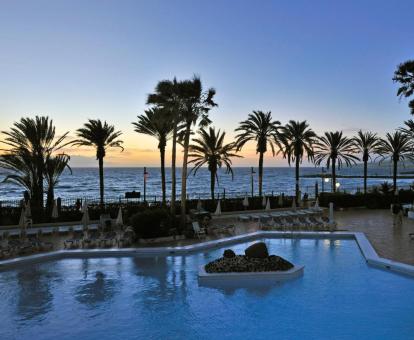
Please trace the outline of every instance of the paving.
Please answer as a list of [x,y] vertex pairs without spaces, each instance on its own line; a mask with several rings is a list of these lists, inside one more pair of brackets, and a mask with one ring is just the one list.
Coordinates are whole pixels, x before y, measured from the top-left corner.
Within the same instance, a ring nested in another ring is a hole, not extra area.
[[[414,220],[403,217],[403,223],[401,227],[394,227],[391,211],[389,210],[349,209],[335,212],[335,220],[338,224],[337,229],[343,231],[363,232],[367,237],[380,257],[408,264],[414,265],[414,241],[409,236],[410,233],[414,233]],[[259,223],[255,221],[239,221],[236,215],[225,215],[213,218],[211,225],[216,226],[222,226],[235,225],[235,235],[239,235],[252,232],[259,230]],[[201,241],[212,240],[230,236],[223,228],[224,233],[210,232],[204,239],[187,239],[158,243],[136,244],[137,247],[146,247],[179,246],[190,245]],[[69,238],[69,233],[54,235],[44,235],[42,238],[46,241],[50,241],[55,244],[54,250],[62,249],[64,240]]]

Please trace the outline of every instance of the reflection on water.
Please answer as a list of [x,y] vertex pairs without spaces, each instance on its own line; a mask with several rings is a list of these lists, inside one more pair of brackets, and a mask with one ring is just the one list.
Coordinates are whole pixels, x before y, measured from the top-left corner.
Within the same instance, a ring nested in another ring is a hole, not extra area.
[[53,295],[51,286],[53,282],[60,281],[60,276],[55,272],[49,269],[41,270],[34,266],[31,271],[22,270],[17,273],[18,292],[17,297],[17,312],[23,320],[31,319],[36,317],[40,318],[51,310],[53,305]]
[[147,257],[133,258],[133,262],[135,266],[137,276],[145,280],[146,288],[144,291],[139,291],[135,292],[134,297],[135,301],[141,301],[149,307],[157,305],[169,300],[178,298],[182,303],[186,303],[187,291],[187,280],[185,268],[186,257],[157,257],[153,258]]
[[84,273],[84,277],[79,286],[76,290],[75,297],[77,301],[89,307],[95,307],[97,304],[102,303],[109,301],[114,297],[116,284],[116,280],[107,278],[105,274],[100,271],[93,273],[88,273],[86,270]]
[[213,290],[216,290],[227,296],[231,296],[243,291],[248,293],[250,295],[259,297],[263,297],[270,293],[271,291],[279,289],[287,282],[270,282],[256,283],[246,282],[234,281],[232,282],[224,282],[220,283],[214,282],[215,283],[203,282],[199,282],[199,286],[209,288]]

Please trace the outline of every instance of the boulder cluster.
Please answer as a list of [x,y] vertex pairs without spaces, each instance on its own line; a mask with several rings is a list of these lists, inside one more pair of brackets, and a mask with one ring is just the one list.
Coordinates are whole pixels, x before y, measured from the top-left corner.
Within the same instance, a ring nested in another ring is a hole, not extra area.
[[206,273],[246,272],[258,272],[281,271],[285,271],[294,267],[294,265],[281,257],[274,255],[269,255],[266,244],[262,242],[258,242],[245,249],[245,255],[236,255],[232,249],[226,249],[223,254],[223,257],[208,263],[205,267]]

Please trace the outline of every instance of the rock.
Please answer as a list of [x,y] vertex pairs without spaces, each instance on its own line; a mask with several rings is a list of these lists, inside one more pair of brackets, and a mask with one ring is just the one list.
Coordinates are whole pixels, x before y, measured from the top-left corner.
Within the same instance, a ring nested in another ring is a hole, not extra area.
[[250,258],[246,256],[242,255],[236,255],[235,257],[229,258],[224,257],[213,261],[209,263],[205,266],[206,273],[241,272],[257,272],[280,271],[285,271],[290,269],[294,267],[291,263],[284,259],[278,256],[272,255],[264,259],[254,258]]
[[226,249],[223,254],[223,257],[226,258],[234,258],[236,255],[234,251],[230,249]]
[[288,261],[281,257],[273,255],[272,254],[269,258],[270,262],[275,262],[278,269],[283,271],[288,270],[294,267],[294,265]]
[[263,242],[259,242],[252,245],[245,249],[245,255],[250,258],[264,259],[269,257],[269,255],[267,247],[265,243]]

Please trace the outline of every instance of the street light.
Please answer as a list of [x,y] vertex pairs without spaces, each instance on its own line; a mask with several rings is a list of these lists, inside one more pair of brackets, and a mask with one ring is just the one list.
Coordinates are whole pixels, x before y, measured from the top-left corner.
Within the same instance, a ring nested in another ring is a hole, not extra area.
[[144,167],[144,192],[143,196],[144,198],[144,202],[146,202],[146,184],[148,176],[149,175],[146,169],[146,167]]
[[253,167],[251,167],[251,195],[252,199],[254,195],[254,176],[255,172]]

